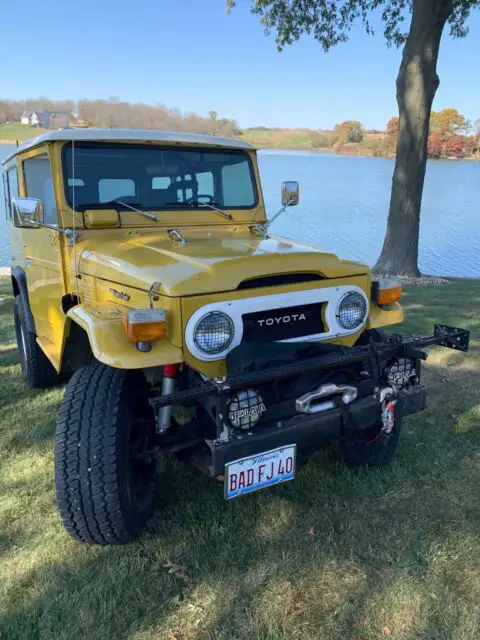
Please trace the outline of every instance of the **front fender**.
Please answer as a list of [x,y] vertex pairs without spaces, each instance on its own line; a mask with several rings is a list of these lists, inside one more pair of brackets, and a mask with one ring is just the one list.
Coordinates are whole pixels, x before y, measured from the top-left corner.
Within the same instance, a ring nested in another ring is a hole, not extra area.
[[99,361],[111,367],[123,369],[139,369],[183,362],[183,356],[182,349],[173,345],[166,340],[152,342],[152,350],[147,353],[138,351],[135,345],[128,341],[123,329],[121,317],[112,313],[112,309],[95,309],[87,308],[83,305],[77,305],[68,311],[67,316],[84,330],[87,334],[93,355]]
[[404,314],[402,306],[397,302],[392,304],[389,309],[382,308],[372,301],[370,308],[369,317],[367,323],[367,328],[371,329],[393,325],[403,322],[404,318]]

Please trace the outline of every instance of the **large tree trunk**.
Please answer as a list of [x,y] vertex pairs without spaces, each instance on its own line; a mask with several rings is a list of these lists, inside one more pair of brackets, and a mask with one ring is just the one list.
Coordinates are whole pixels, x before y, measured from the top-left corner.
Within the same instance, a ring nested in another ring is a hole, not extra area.
[[381,254],[374,268],[375,273],[419,276],[418,261],[419,228],[421,204],[426,166],[429,123],[433,99],[439,84],[436,68],[441,37],[447,20],[453,9],[453,0],[414,0],[412,19],[409,33],[404,49],[397,81],[397,101],[399,109],[399,128],[396,159],[393,177],[390,206],[386,234]]

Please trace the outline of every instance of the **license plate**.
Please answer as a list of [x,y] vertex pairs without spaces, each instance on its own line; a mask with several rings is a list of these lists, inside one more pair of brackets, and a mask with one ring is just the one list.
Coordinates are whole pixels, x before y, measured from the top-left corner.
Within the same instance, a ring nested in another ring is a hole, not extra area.
[[257,454],[227,463],[225,467],[225,499],[233,498],[294,479],[296,468],[296,445],[293,444]]

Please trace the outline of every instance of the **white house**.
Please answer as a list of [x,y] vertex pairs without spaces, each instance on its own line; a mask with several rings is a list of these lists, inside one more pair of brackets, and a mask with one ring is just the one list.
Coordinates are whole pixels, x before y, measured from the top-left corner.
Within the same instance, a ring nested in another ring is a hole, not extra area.
[[21,116],[21,123],[26,125],[33,126],[35,127],[39,125],[39,116],[37,112],[31,111],[24,111]]

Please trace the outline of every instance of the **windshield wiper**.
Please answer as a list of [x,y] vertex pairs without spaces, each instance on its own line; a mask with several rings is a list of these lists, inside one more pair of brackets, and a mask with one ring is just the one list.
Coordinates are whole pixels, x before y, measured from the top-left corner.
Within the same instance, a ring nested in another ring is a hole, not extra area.
[[165,206],[182,208],[184,209],[190,207],[197,207],[199,208],[204,206],[209,208],[226,218],[230,220],[234,219],[231,214],[209,203],[201,202],[197,200],[193,200],[190,202],[177,202],[179,201],[171,202],[165,202],[164,204]]
[[199,206],[205,206],[216,212],[226,218],[233,221],[233,217],[230,213],[223,210],[209,203],[196,201],[196,205]]
[[155,214],[145,211],[142,210],[130,205],[118,200],[113,200],[109,202],[112,204],[117,204],[127,208],[140,214],[148,218],[148,219],[152,219],[158,221],[159,221],[159,219]]

